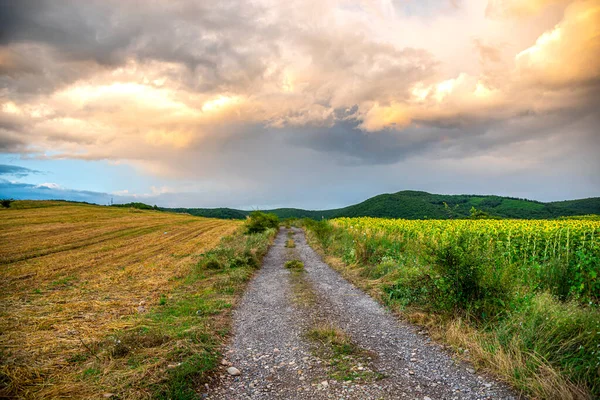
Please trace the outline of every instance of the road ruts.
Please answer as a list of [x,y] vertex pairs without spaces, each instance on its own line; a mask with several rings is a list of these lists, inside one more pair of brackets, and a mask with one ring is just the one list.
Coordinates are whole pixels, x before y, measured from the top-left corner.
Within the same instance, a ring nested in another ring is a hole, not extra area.
[[[281,229],[264,260],[262,268],[249,286],[234,315],[233,339],[226,350],[225,360],[241,371],[240,376],[231,376],[224,371],[228,365],[222,367],[221,379],[203,394],[210,399],[457,399],[517,399],[517,395],[504,384],[476,373],[465,363],[456,361],[428,338],[417,333],[417,329],[409,324],[399,321],[368,295],[355,287],[327,265],[307,243],[304,234],[300,229],[292,228],[296,249],[284,247],[288,230]],[[375,355],[371,366],[386,377],[366,383],[339,382],[329,378],[329,368],[326,361],[313,354],[311,343],[304,336],[317,320],[326,321],[340,328],[359,346]],[[290,272],[283,265],[289,258],[298,258],[305,264],[303,276],[316,303],[308,307],[295,303]]]

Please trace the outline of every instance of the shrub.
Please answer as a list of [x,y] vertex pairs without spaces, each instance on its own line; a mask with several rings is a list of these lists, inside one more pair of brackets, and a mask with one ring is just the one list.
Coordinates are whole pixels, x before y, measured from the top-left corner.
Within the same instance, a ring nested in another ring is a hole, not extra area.
[[279,220],[277,216],[273,214],[264,213],[259,211],[255,211],[250,214],[246,223],[247,233],[261,233],[265,231],[270,228],[277,229],[279,226]]
[[329,221],[325,220],[319,221],[315,221],[311,219],[305,219],[304,223],[307,227],[314,235],[323,249],[327,249],[332,241],[333,227]]
[[0,199],[0,205],[4,208],[10,208],[11,203],[15,200],[9,199]]
[[229,266],[231,268],[236,268],[248,266],[254,268],[258,267],[258,261],[254,255],[249,251],[245,251],[241,254],[236,256],[230,261]]
[[412,306],[429,307],[435,307],[434,302],[439,299],[439,295],[430,274],[424,268],[403,266],[397,269],[397,278],[393,284],[384,286],[384,291],[388,296],[388,300],[400,305],[402,307]]
[[398,263],[391,261],[387,260],[375,265],[365,265],[361,273],[361,276],[366,277],[370,279],[378,279],[384,276],[393,271],[398,270]]
[[509,301],[511,292],[510,281],[506,275],[510,272],[508,268],[503,269],[495,268],[496,261],[493,256],[493,252],[489,245],[478,236],[462,232],[436,246],[433,250],[432,265],[434,274],[432,282],[441,296],[437,300],[439,306],[448,311],[467,311],[479,319],[485,319],[496,316],[504,312]]
[[223,268],[223,266],[219,260],[214,257],[208,257],[202,261],[201,264],[203,268],[217,270]]

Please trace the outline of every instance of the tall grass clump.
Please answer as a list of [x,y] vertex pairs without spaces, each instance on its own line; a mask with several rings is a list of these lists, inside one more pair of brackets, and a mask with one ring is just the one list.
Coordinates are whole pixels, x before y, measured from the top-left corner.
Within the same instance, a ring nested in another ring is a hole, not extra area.
[[220,244],[214,248],[203,254],[197,266],[200,270],[204,269],[213,270],[233,269],[244,267],[258,268],[260,265],[260,261],[268,249],[269,239],[274,236],[275,232],[274,228],[269,228],[258,233],[247,234],[243,236],[227,236],[222,239]]
[[[380,294],[380,298],[391,306],[405,311],[406,315],[428,315],[439,335],[464,347],[473,346],[482,364],[502,375],[520,389],[539,398],[600,398],[600,222],[594,218],[550,221],[484,220],[432,220],[416,221],[367,218],[341,218],[332,221],[310,222],[304,224],[311,238],[325,253],[338,258],[346,265],[349,276]],[[459,327],[462,334],[448,333]]]
[[279,224],[279,219],[275,214],[265,213],[258,211],[253,211],[249,216],[246,222],[247,233],[260,233],[265,231],[269,229],[274,229],[278,228]]

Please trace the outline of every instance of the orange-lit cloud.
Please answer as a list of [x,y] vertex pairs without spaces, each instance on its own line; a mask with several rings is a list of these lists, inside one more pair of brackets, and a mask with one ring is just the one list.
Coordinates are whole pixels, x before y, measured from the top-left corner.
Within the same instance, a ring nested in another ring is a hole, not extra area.
[[487,7],[486,14],[491,17],[521,17],[533,15],[539,12],[544,8],[550,5],[569,2],[567,0],[490,0]]
[[[586,108],[590,97],[598,96],[596,84],[600,71],[600,0],[491,0],[487,5],[478,0],[464,1],[440,13],[425,17],[429,9],[406,11],[391,2],[334,0],[293,3],[264,0],[253,3],[226,3],[210,6],[194,1],[150,2],[145,10],[137,10],[128,2],[107,1],[71,6],[69,2],[40,3],[40,10],[15,7],[0,43],[1,110],[0,115],[0,147],[6,152],[25,153],[40,157],[127,160],[155,172],[191,169],[182,162],[199,148],[254,126],[281,131],[307,127],[327,129],[348,123],[365,132],[418,130],[430,127],[453,129],[491,121],[508,121],[522,115]],[[410,142],[439,143],[441,138],[411,133]],[[534,17],[553,7],[559,11],[554,21],[552,12],[536,25]],[[81,14],[88,16],[85,25],[66,23]]]
[[516,55],[516,64],[519,75],[528,80],[550,85],[573,84],[581,84],[600,77],[600,2],[592,0],[575,2],[567,7],[563,20],[550,31],[546,32],[539,37],[534,45],[522,51]]

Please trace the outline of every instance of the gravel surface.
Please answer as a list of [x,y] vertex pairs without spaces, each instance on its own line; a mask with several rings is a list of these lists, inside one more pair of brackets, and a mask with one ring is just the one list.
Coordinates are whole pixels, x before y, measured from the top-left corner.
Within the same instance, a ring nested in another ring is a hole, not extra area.
[[[477,373],[467,364],[457,361],[412,325],[399,321],[368,295],[356,288],[328,266],[308,244],[302,230],[291,228],[296,247],[292,249],[284,247],[288,230],[282,228],[266,256],[262,268],[250,285],[234,315],[234,336],[222,362],[220,379],[206,388],[205,398],[213,399],[447,399],[514,399],[518,398],[506,385]],[[317,346],[307,338],[306,332],[325,323],[336,327],[347,335],[357,347],[369,354],[368,358],[359,360],[351,359],[352,371],[360,373],[372,372],[383,378],[363,381],[340,381],[332,378],[332,366],[330,361],[316,350]],[[283,265],[289,259],[300,259],[304,264],[304,272],[293,274]],[[309,302],[297,301],[298,290],[305,291]],[[230,366],[240,371],[240,375],[232,375]]]

